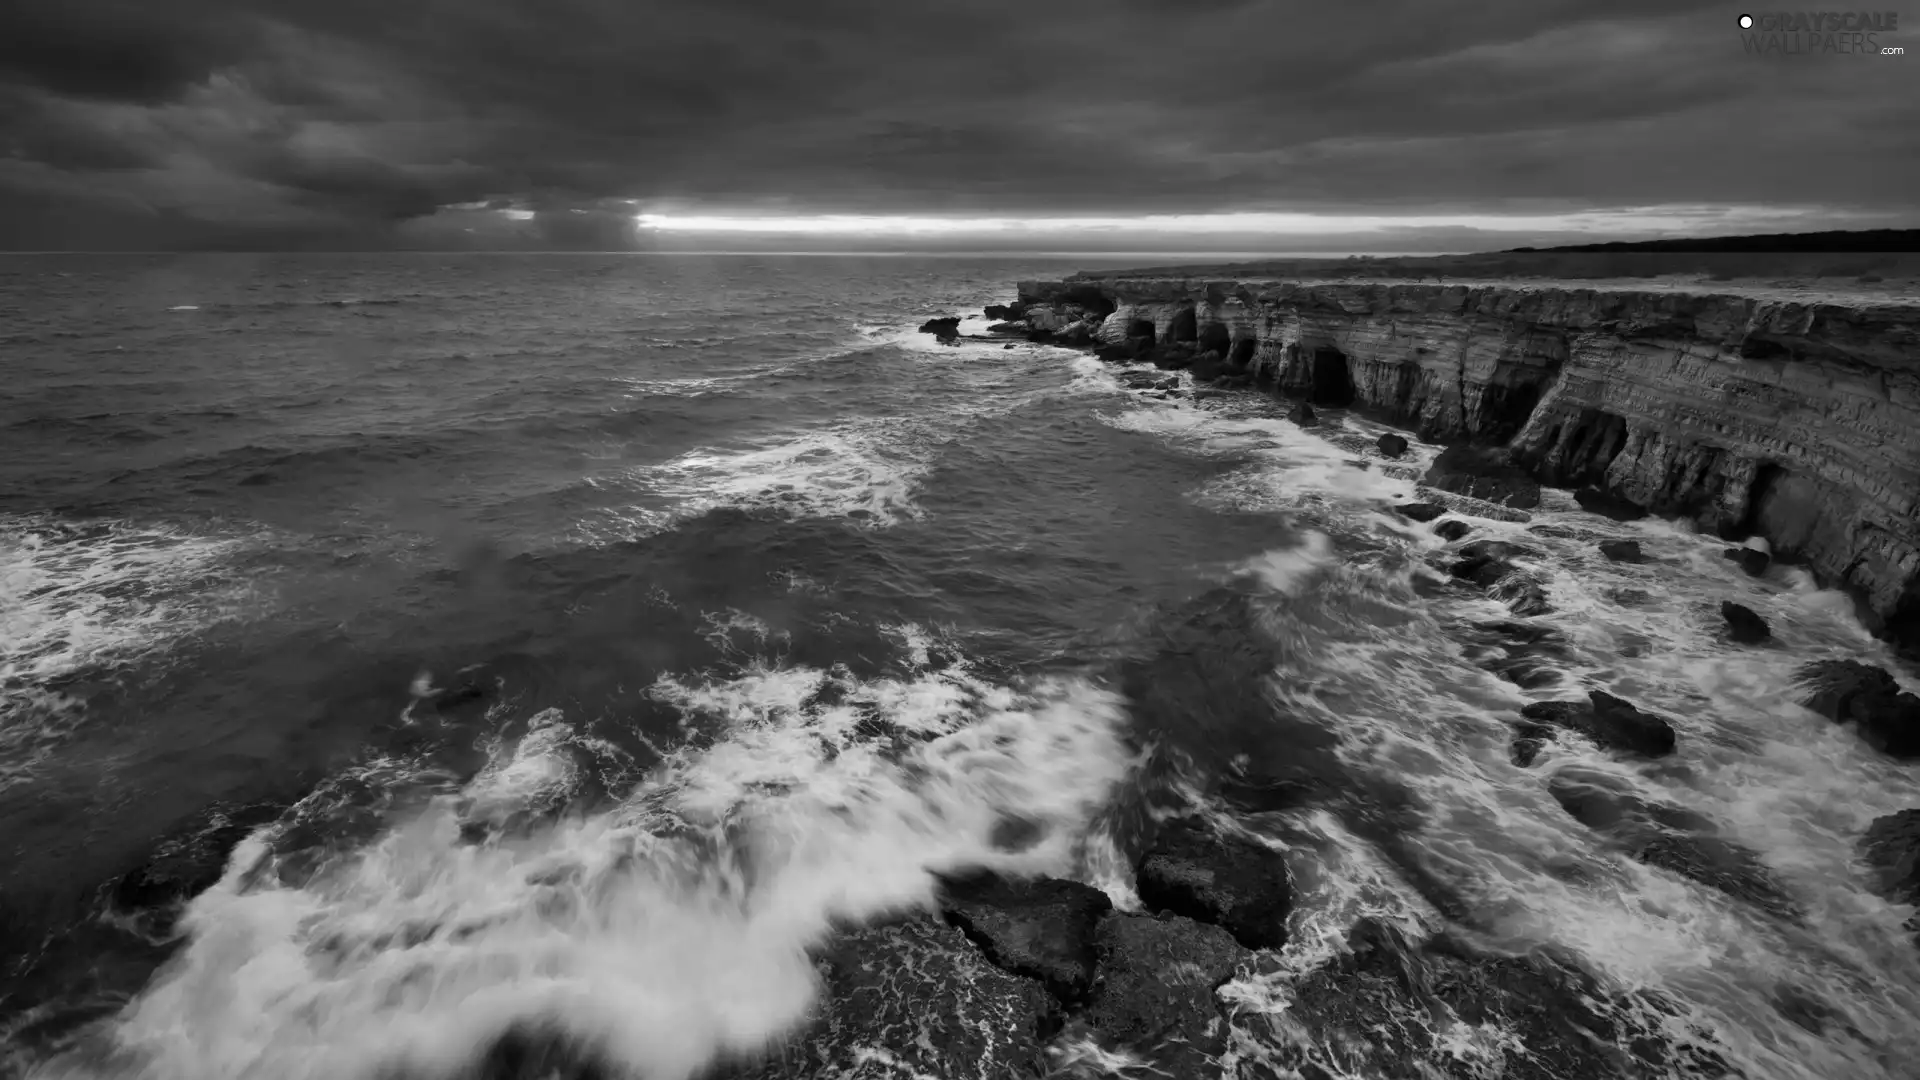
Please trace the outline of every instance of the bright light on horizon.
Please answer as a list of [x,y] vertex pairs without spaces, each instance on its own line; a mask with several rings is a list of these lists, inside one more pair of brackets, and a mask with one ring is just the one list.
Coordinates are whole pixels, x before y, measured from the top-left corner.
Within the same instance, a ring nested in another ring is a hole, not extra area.
[[1039,233],[1323,235],[1384,232],[1397,229],[1465,228],[1493,232],[1649,232],[1775,226],[1767,231],[1786,231],[1796,220],[1814,217],[1835,219],[1853,216],[1833,209],[1753,206],[1672,206],[1590,210],[1555,214],[1461,214],[1351,215],[1302,213],[1238,213],[1063,217],[961,217],[839,214],[795,215],[638,214],[635,221],[641,229],[674,233],[746,233],[818,236],[983,236]]

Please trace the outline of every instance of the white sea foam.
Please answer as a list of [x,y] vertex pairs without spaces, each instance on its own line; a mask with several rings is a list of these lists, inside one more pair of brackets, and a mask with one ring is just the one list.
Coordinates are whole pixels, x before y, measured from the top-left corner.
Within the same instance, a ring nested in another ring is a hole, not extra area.
[[[179,957],[113,1025],[110,1055],[54,1062],[42,1076],[114,1075],[207,1080],[229,1077],[355,1077],[393,1066],[450,1076],[510,1025],[547,1025],[600,1048],[618,1066],[657,1080],[691,1076],[718,1054],[753,1051],[800,1019],[818,989],[807,953],[836,923],[931,902],[936,871],[980,864],[1012,872],[1072,872],[1081,865],[1089,821],[1132,764],[1119,738],[1120,708],[1113,696],[1073,680],[1017,689],[980,682],[960,667],[863,682],[839,672],[757,666],[732,679],[662,678],[655,694],[684,712],[692,737],[611,813],[557,821],[529,836],[463,844],[460,811],[484,804],[493,815],[546,798],[567,770],[551,760],[567,747],[565,719],[550,716],[472,783],[313,880],[283,886],[261,868],[268,850],[259,839],[242,846],[222,882],[194,901],[185,921],[193,936]],[[1013,852],[995,841],[1008,818],[1035,826],[1033,843]],[[865,734],[876,717],[908,737],[905,750]]]
[[[665,501],[667,508],[630,508],[606,512],[607,519],[583,523],[574,530],[583,540],[598,541],[654,532],[716,508],[735,507],[803,517],[846,518],[873,527],[889,527],[921,516],[914,497],[946,443],[983,419],[1004,414],[1051,396],[1110,393],[1117,386],[1105,364],[1084,355],[1052,350],[1068,357],[1072,377],[1063,385],[1002,365],[970,362],[1001,351],[998,343],[939,346],[932,337],[896,327],[870,328],[874,343],[909,347],[932,358],[956,361],[928,371],[923,399],[937,396],[942,404],[936,412],[917,407],[897,415],[865,415],[828,424],[809,424],[734,443],[699,447],[663,463],[642,466],[588,482],[601,487],[616,487]],[[716,392],[735,379],[730,377],[631,384],[647,392],[694,394]]]
[[240,547],[240,540],[196,536],[168,529],[112,521],[80,527],[46,518],[0,518],[0,785],[28,772],[58,737],[60,717],[71,718],[73,707],[55,687],[66,677],[93,670],[103,673],[172,648],[184,635],[240,612],[259,597],[257,589],[226,570],[226,560]]
[[1249,409],[1237,398],[1199,400],[1153,398],[1104,419],[1115,428],[1154,435],[1200,455],[1245,457],[1249,463],[1195,494],[1202,503],[1247,511],[1321,508],[1345,518],[1355,513],[1375,513],[1383,501],[1411,494],[1413,483],[1376,470],[1355,467],[1356,455],[1283,418]]
[[800,516],[864,515],[876,525],[891,525],[918,515],[911,496],[929,464],[927,448],[897,421],[868,417],[834,428],[784,434],[751,446],[693,450],[659,466],[643,469],[636,480],[674,499],[681,515],[693,515],[720,506],[786,511]]
[[[1549,661],[1565,682],[1526,692],[1475,667],[1449,629],[1460,621],[1514,618],[1499,602],[1475,597],[1416,600],[1407,575],[1428,573],[1410,558],[1446,546],[1442,538],[1379,513],[1387,501],[1412,495],[1422,447],[1387,475],[1380,461],[1360,469],[1351,447],[1372,439],[1364,425],[1307,430],[1206,402],[1148,401],[1110,418],[1115,426],[1153,434],[1196,454],[1253,456],[1255,464],[1198,494],[1243,509],[1290,511],[1374,539],[1332,565],[1294,547],[1252,561],[1296,647],[1275,684],[1281,707],[1343,736],[1338,753],[1350,768],[1405,785],[1425,810],[1408,840],[1426,869],[1465,892],[1480,930],[1513,949],[1549,943],[1574,949],[1614,986],[1665,989],[1686,1004],[1685,1017],[1718,1031],[1749,1076],[1891,1076],[1888,1063],[1920,1054],[1920,963],[1901,924],[1910,910],[1875,897],[1855,850],[1872,818],[1920,803],[1920,778],[1794,702],[1793,670],[1813,658],[1856,658],[1900,670],[1859,624],[1845,596],[1816,588],[1803,569],[1776,566],[1756,581],[1720,555],[1722,544],[1671,521],[1614,522],[1581,512],[1564,492],[1547,492],[1530,525],[1469,517],[1476,538],[1510,539],[1539,553],[1517,560],[1542,578],[1554,610],[1530,620],[1561,635],[1566,653]],[[1544,782],[1565,769],[1601,774],[1644,799],[1681,806],[1713,820],[1723,838],[1749,848],[1805,915],[1798,926],[1696,881],[1634,860],[1561,809]],[[1406,881],[1329,816],[1294,821],[1289,836],[1319,839],[1295,856],[1311,867],[1280,969],[1231,983],[1222,994],[1250,1015],[1284,1015],[1292,979],[1328,960],[1357,916],[1386,917],[1415,932],[1432,917]],[[1525,701],[1584,697],[1587,687],[1604,688],[1675,721],[1680,751],[1658,763],[1623,759],[1565,734],[1524,771],[1507,761],[1512,721]],[[1783,983],[1838,1008],[1863,1038],[1812,1036],[1779,1014],[1772,996]],[[1772,623],[1774,643],[1755,650],[1726,641],[1718,604],[1728,598],[1751,607]],[[1649,562],[1614,564],[1596,549],[1598,538],[1638,539]],[[1505,1034],[1456,1031],[1464,1054],[1485,1057]]]

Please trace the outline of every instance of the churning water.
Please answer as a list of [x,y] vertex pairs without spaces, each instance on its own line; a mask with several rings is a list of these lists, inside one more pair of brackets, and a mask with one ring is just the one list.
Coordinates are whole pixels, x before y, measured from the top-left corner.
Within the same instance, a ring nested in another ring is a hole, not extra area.
[[[314,256],[298,258],[31,257],[0,261],[0,305],[17,311],[0,405],[0,827],[7,1069],[33,1077],[318,1078],[461,1075],[507,1031],[557,1030],[635,1076],[668,1080],[751,1055],[801,1019],[819,990],[808,954],[844,925],[932,903],[937,873],[973,868],[1078,877],[1133,905],[1125,814],[1143,788],[1285,850],[1300,893],[1288,948],[1223,988],[1239,1033],[1227,1065],[1251,1075],[1284,1036],[1292,996],[1364,914],[1421,934],[1448,924],[1492,950],[1562,949],[1615,989],[1657,992],[1675,1029],[1703,1033],[1750,1077],[1903,1077],[1920,1051],[1920,960],[1900,909],[1871,895],[1854,844],[1869,819],[1920,803],[1917,777],[1791,702],[1794,666],[1824,656],[1890,662],[1840,598],[1788,566],[1751,580],[1683,526],[1604,521],[1555,492],[1529,523],[1471,519],[1475,536],[1524,542],[1553,610],[1521,621],[1494,599],[1451,589],[1431,562],[1445,542],[1385,509],[1411,493],[1420,455],[1387,463],[1357,417],[1303,431],[1256,394],[1174,399],[1130,390],[1092,358],[1039,345],[939,344],[911,330],[924,317],[1008,299],[1013,281],[1073,269],[1037,261],[909,258]],[[1153,649],[1168,622],[1225,596],[1256,617],[1210,625],[1267,636],[1280,660],[1250,688],[1263,713],[1213,709],[1213,688],[1142,707],[1114,677],[1120,658]],[[1519,707],[1600,687],[1675,719],[1681,748],[1658,762],[1628,761],[1565,738],[1521,769],[1507,750]],[[1702,880],[1644,864],[1560,808],[1570,784],[1681,808],[1754,860]],[[1728,598],[1760,611],[1775,629],[1764,649],[1724,642],[1717,607]],[[1343,788],[1342,799],[1264,809],[1233,793],[1272,781]],[[1509,1031],[1458,1032],[1456,1059],[1494,1061]],[[1648,562],[1610,563],[1596,541],[1637,538]],[[1495,675],[1521,622],[1532,667]]]

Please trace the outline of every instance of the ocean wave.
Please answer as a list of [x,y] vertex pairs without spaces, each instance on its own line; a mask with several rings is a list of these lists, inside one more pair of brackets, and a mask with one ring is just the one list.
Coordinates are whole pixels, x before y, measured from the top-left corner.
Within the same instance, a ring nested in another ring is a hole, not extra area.
[[[101,1040],[44,1067],[38,1076],[353,1077],[398,1070],[429,1077],[462,1074],[496,1040],[527,1025],[562,1032],[622,1068],[655,1078],[691,1077],[720,1056],[752,1053],[802,1019],[819,989],[808,952],[841,923],[930,904],[939,871],[982,865],[1010,872],[1072,872],[1092,817],[1131,765],[1119,736],[1123,713],[1113,697],[1074,679],[1017,687],[983,682],[960,664],[862,681],[842,672],[750,665],[732,677],[663,676],[654,691],[699,732],[607,813],[557,819],[532,833],[473,842],[462,825],[541,807],[569,786],[572,733],[564,717],[549,714],[472,782],[311,879],[280,881],[266,834],[243,843],[222,882],[194,901],[184,920],[192,940]],[[1023,822],[1024,845],[1008,848],[1003,826]]]
[[32,516],[0,518],[0,786],[29,776],[84,713],[85,681],[111,680],[118,671],[172,649],[199,629],[254,609],[262,594],[234,570],[230,559],[249,542],[244,538],[203,536],[166,527],[121,521],[81,522]]

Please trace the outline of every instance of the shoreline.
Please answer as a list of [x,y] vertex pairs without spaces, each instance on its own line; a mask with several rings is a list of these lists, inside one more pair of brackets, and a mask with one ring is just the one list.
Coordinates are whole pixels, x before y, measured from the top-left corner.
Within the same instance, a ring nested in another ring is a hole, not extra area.
[[[1196,387],[1253,388],[1311,406],[1348,408],[1455,453],[1447,476],[1425,478],[1426,485],[1464,495],[1506,479],[1581,492],[1621,513],[1680,519],[1729,541],[1764,538],[1778,559],[1805,563],[1818,580],[1854,595],[1866,626],[1912,661],[1920,656],[1920,301],[1851,288],[1810,295],[1761,286],[1611,289],[1547,279],[1429,283],[1384,279],[1212,279],[1123,271],[1110,276],[1020,282],[1012,305],[987,305],[988,340],[1024,341],[1085,349],[1104,359],[1191,372]],[[921,330],[957,338],[957,320],[931,320]]]

